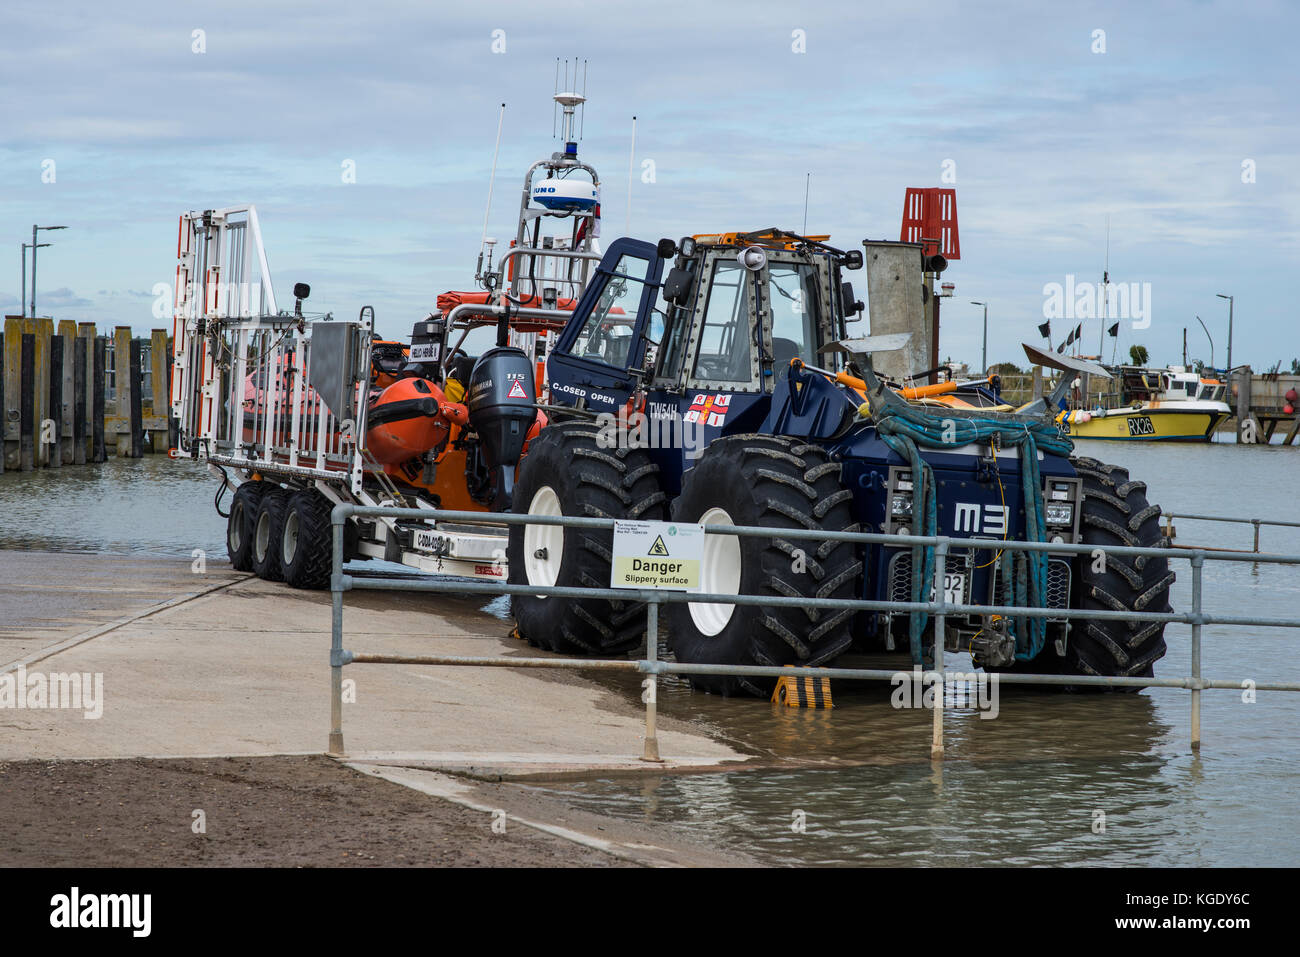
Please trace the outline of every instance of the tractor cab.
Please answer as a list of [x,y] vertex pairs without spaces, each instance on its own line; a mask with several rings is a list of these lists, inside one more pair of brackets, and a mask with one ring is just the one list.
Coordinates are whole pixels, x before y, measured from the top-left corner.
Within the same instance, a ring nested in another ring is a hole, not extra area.
[[805,237],[772,228],[761,232],[712,234],[650,244],[625,238],[611,244],[566,329],[560,335],[547,365],[551,402],[596,413],[642,412],[650,426],[645,443],[662,469],[671,492],[679,487],[684,447],[689,458],[719,436],[756,428],[767,416],[780,372],[795,358],[820,366],[841,361],[818,353],[822,347],[845,337],[845,323],[861,309],[848,285],[840,282],[841,267],[856,268],[863,262],[860,251],[843,252],[825,244],[826,236]]

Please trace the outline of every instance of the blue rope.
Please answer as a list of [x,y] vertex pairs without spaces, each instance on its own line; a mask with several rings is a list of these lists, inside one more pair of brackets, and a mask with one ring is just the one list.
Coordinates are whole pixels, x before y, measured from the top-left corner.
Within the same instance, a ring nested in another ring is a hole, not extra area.
[[[1073,449],[1073,441],[1061,435],[1055,423],[975,417],[939,417],[917,406],[890,406],[871,411],[880,439],[911,464],[914,483],[913,516],[920,515],[920,526],[914,534],[929,536],[937,535],[937,504],[933,474],[917,448],[950,449],[970,443],[991,443],[997,436],[1004,445],[1021,449],[1021,479],[1026,519],[1025,537],[1027,541],[1045,542],[1044,506],[1038,462],[1039,450],[1067,457]],[[1048,559],[1044,552],[1007,553],[1007,574],[1010,578],[1016,607],[1042,607],[1046,604]],[[1038,655],[1046,641],[1047,620],[1017,616],[1012,624],[1017,660],[1031,660]],[[912,548],[912,602],[922,603],[934,576],[934,546],[917,545]],[[922,636],[930,615],[916,610],[909,615],[909,641],[914,663],[923,663]]]

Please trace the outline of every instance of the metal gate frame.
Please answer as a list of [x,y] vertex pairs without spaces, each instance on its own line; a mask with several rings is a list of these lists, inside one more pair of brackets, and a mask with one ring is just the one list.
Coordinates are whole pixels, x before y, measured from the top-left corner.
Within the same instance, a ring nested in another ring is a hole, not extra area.
[[[1105,620],[1177,622],[1191,625],[1191,675],[1179,678],[1159,678],[997,673],[997,681],[1006,684],[1186,689],[1191,692],[1190,728],[1192,749],[1201,748],[1201,693],[1206,690],[1300,691],[1300,682],[1263,682],[1252,679],[1211,679],[1202,676],[1202,627],[1208,624],[1300,629],[1300,619],[1206,614],[1202,607],[1204,564],[1212,561],[1300,565],[1300,555],[1287,555],[1124,546],[1107,548],[1106,553],[1127,557],[1160,557],[1189,560],[1192,572],[1192,610],[1166,613],[957,604],[943,602],[943,573],[950,548],[988,547],[988,540],[781,528],[782,537],[818,541],[834,540],[905,547],[935,546],[934,601],[917,603],[864,600],[716,594],[630,589],[541,586],[430,578],[359,577],[343,573],[344,527],[349,518],[386,516],[499,525],[556,525],[568,528],[613,529],[614,519],[468,512],[340,505],[332,511],[333,552],[332,557],[331,727],[327,754],[344,755],[342,721],[342,670],[348,664],[389,664],[622,671],[646,674],[646,731],[642,760],[661,762],[657,738],[656,677],[664,674],[775,677],[818,677],[836,680],[896,680],[898,670],[685,664],[657,659],[658,612],[660,603],[694,602],[876,611],[923,611],[935,616],[935,635],[943,635],[946,616],[992,613],[1007,616]],[[560,598],[612,598],[647,602],[647,654],[643,659],[505,658],[487,656],[407,655],[345,650],[343,646],[343,594],[355,588],[484,595],[543,594]],[[1091,556],[1095,545],[1006,541],[997,544],[1003,550],[1067,552]],[[943,758],[943,695],[934,694],[931,758]],[[771,527],[705,525],[705,534],[771,537]],[[943,675],[944,650],[942,640],[934,642],[935,658],[930,675]]]

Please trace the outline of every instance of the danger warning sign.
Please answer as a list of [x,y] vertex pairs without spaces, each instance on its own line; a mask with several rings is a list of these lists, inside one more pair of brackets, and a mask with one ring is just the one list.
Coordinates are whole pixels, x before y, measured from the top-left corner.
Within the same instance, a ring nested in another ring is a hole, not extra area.
[[528,398],[527,394],[522,385],[522,381],[515,380],[512,384],[507,397],[510,398]]
[[613,556],[610,587],[698,591],[704,539],[703,526],[677,523],[620,521],[615,523],[613,539]]

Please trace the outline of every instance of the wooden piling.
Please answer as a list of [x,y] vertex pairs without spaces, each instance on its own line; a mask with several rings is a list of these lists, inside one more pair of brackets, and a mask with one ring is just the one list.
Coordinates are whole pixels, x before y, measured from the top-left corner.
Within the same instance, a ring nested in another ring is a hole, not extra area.
[[170,446],[166,444],[169,433],[170,409],[170,392],[168,374],[171,364],[171,356],[168,333],[160,328],[151,331],[149,339],[150,397],[144,413],[144,427],[149,437],[149,451],[153,453],[164,452]]
[[0,327],[0,474],[4,473],[6,467],[7,447],[5,436],[5,422],[7,418],[5,400],[5,349],[4,344],[5,338],[2,324]]
[[20,469],[25,472],[34,470],[35,465],[35,437],[34,433],[36,412],[35,395],[35,369],[36,335],[24,332],[21,336],[21,344],[19,382],[19,451]]
[[94,405],[93,394],[95,379],[95,344],[97,332],[93,323],[79,323],[78,328],[78,340],[84,344],[79,349],[79,354],[84,358],[84,365],[82,369],[83,384],[77,391],[82,404],[83,424],[77,432],[78,464],[95,461],[93,447],[94,430],[93,425]]
[[76,323],[70,320],[63,320],[58,323],[56,336],[62,343],[62,407],[55,412],[61,417],[60,460],[62,464],[74,464],[76,434],[74,426],[76,393],[75,388],[75,344],[77,332]]
[[142,345],[140,339],[130,338],[127,353],[129,361],[128,371],[129,389],[127,408],[127,416],[129,440],[127,444],[128,453],[131,458],[143,458],[143,432],[142,379]]
[[105,462],[107,458],[105,442],[105,415],[106,409],[105,388],[107,337],[95,336],[93,347],[93,370],[91,380],[91,406],[92,450],[91,461],[95,463]]
[[48,375],[49,387],[47,409],[47,417],[42,424],[40,439],[41,443],[46,446],[46,462],[49,467],[62,467],[63,407],[63,389],[64,341],[61,336],[56,335],[51,337],[49,345],[49,368]]
[[87,338],[83,335],[77,335],[73,340],[73,353],[74,359],[72,365],[73,380],[72,425],[72,463],[78,465],[85,464],[87,456],[87,399],[89,378],[87,374]]
[[20,469],[20,398],[21,349],[24,318],[17,316],[7,316],[4,325],[4,352],[3,357],[4,377],[4,389],[0,411],[0,429],[2,429],[5,465],[10,470]]
[[6,467],[7,449],[6,432],[7,412],[5,383],[6,379],[5,370],[6,360],[4,326],[0,325],[0,474],[4,473]]
[[119,457],[129,457],[131,452],[131,424],[130,420],[132,381],[130,369],[132,336],[130,327],[120,326],[114,328],[112,338],[112,363],[113,399],[109,404],[105,429],[107,446]]
[[36,318],[27,320],[34,344],[33,388],[34,434],[34,460],[38,467],[49,466],[51,447],[46,440],[50,424],[50,346],[54,322],[48,318]]
[[173,414],[171,403],[173,384],[173,370],[175,366],[173,355],[174,343],[173,339],[169,336],[167,341],[166,358],[166,380],[167,384],[166,411],[168,426],[168,451],[176,448],[178,440],[178,421]]

